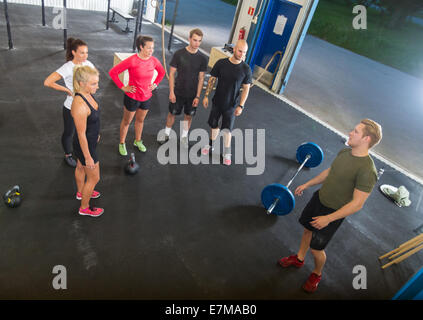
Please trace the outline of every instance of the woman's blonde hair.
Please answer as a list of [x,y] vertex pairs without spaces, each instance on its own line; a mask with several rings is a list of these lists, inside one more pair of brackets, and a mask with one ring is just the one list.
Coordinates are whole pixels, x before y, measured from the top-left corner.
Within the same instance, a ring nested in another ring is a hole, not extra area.
[[73,90],[75,94],[81,90],[80,82],[84,82],[85,83],[89,81],[90,76],[99,76],[99,74],[98,70],[89,66],[77,66],[74,68],[73,79]]

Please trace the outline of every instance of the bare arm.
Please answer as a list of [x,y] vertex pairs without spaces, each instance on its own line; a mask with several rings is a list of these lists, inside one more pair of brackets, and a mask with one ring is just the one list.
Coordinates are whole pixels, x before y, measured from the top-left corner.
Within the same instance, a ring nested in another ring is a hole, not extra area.
[[211,76],[209,79],[205,94],[203,101],[203,104],[206,109],[208,106],[208,96],[213,89],[216,79],[216,77]]
[[321,184],[325,181],[329,174],[330,170],[330,167],[322,172],[317,176],[313,178],[306,183],[308,187],[310,187],[316,185]]
[[177,102],[176,101],[176,97],[174,92],[175,80],[175,74],[177,70],[175,67],[170,67],[169,76],[169,100],[173,103]]
[[330,167],[322,172],[317,176],[313,178],[304,184],[297,187],[294,193],[298,196],[301,196],[304,190],[310,187],[315,185],[322,184],[326,179],[329,174],[330,170]]
[[201,93],[203,86],[205,72],[199,72],[198,78],[198,82],[196,96],[194,100],[193,101],[193,106],[196,107],[198,106],[200,99]]
[[208,96],[211,92],[213,89],[216,79],[216,77],[211,76],[209,79],[205,94],[205,97],[209,97]]
[[63,86],[56,83],[58,81],[61,79],[62,79],[62,77],[59,73],[55,72],[53,72],[46,78],[44,82],[44,86],[51,88],[55,90],[67,93],[70,97],[71,96],[74,94],[69,89]]
[[250,84],[243,84],[242,87],[243,89],[241,94],[240,103],[241,106],[244,106],[248,97],[250,88]]
[[[244,106],[248,97],[250,88],[250,84],[243,84],[242,87],[242,91],[239,106],[238,105],[235,111],[235,116],[237,116],[241,115]],[[241,106],[243,107],[240,107]]]
[[76,132],[78,136],[79,143],[85,159],[86,166],[90,168],[94,167],[94,163],[88,148],[88,142],[86,136],[86,132],[87,118],[89,115],[89,110],[83,101],[80,97],[76,96],[72,103],[71,112],[75,124]]
[[341,219],[353,214],[358,211],[362,208],[370,193],[364,192],[354,188],[353,198],[350,202],[331,214],[325,216],[313,217],[313,221],[309,224],[318,229],[321,229],[327,226],[331,222]]

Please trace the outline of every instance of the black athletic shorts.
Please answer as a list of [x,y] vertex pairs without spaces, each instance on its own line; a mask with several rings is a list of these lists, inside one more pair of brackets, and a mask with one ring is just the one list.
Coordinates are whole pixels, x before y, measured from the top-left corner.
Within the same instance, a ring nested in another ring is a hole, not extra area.
[[233,107],[228,109],[222,110],[217,106],[213,105],[209,116],[208,123],[211,128],[214,129],[218,128],[220,118],[222,118],[221,129],[227,129],[230,131],[232,131],[235,119],[235,115],[234,114],[236,107]]
[[194,107],[192,105],[195,97],[188,98],[180,96],[176,96],[176,102],[174,103],[169,102],[169,112],[174,115],[180,115],[182,111],[183,108],[184,110],[184,114],[186,115],[190,115]]
[[131,112],[133,112],[137,110],[139,108],[143,110],[149,110],[150,106],[151,98],[145,101],[139,101],[131,98],[124,94],[124,105],[127,110]]
[[304,209],[300,218],[299,217],[299,222],[307,229],[313,232],[310,247],[315,250],[323,250],[327,245],[343,221],[345,219],[340,219],[332,222],[324,228],[319,230],[310,225],[310,222],[313,221],[313,217],[329,215],[337,210],[329,208],[321,204],[319,197],[319,191],[316,191]]
[[[73,143],[73,156],[80,161],[83,166],[86,166],[85,158],[80,146],[79,141],[77,134],[78,133],[75,133]],[[90,154],[95,164],[99,161],[98,156],[96,151],[97,143],[97,139],[91,139],[87,138],[88,146]]]

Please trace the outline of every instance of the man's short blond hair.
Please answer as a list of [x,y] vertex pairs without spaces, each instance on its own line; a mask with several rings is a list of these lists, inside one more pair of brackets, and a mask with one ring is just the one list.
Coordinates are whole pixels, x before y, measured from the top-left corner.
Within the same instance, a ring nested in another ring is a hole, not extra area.
[[382,129],[381,125],[374,121],[370,119],[364,119],[359,122],[364,125],[363,134],[363,136],[369,136],[371,140],[369,144],[369,149],[373,147],[379,143],[381,141],[382,137]]
[[191,37],[195,34],[201,37],[203,37],[203,32],[198,28],[194,28],[196,29],[192,29],[189,34],[189,38],[193,38]]

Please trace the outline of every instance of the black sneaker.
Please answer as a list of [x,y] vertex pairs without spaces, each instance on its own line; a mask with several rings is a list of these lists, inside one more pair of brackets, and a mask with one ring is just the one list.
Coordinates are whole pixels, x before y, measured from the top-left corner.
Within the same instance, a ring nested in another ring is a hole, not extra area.
[[157,140],[160,145],[162,145],[168,141],[169,141],[169,135],[164,135],[164,139]]
[[70,166],[71,167],[75,168],[77,166],[77,162],[76,161],[72,156],[72,155],[68,156],[65,156],[65,160],[66,164]]

